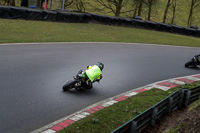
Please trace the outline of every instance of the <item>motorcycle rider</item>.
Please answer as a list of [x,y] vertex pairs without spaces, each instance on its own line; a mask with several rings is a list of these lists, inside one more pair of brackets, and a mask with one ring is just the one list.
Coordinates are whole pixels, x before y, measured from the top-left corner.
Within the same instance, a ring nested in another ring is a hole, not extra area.
[[185,67],[197,67],[197,65],[200,65],[200,54],[195,55],[190,61],[189,61],[185,63]]
[[104,67],[104,64],[100,62],[99,62],[95,65],[91,66],[87,66],[87,70],[82,72],[81,74],[83,75],[80,75],[82,78],[81,86],[85,87],[83,88],[91,89],[92,87],[92,83],[97,82],[95,81],[99,82],[102,78],[102,71]]
[[199,63],[200,61],[200,54],[196,54],[198,55],[194,55],[198,58]]

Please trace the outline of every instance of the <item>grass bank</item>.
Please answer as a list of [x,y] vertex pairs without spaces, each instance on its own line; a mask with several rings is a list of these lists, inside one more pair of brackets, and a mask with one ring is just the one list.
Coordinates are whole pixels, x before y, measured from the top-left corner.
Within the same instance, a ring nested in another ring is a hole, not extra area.
[[[189,15],[191,0],[177,0],[176,3],[176,12],[175,17],[174,24],[185,27],[187,26],[187,22]],[[95,13],[98,14],[105,15],[114,16],[114,13],[109,9],[104,7],[95,0],[81,0],[84,4],[85,8],[85,12]],[[151,17],[151,21],[159,22],[163,22],[163,17],[168,0],[159,0],[155,3],[157,4],[153,4],[152,9]],[[128,18],[132,18],[134,13],[135,6],[131,6],[133,5],[133,0],[129,0],[121,10],[122,13],[119,15],[122,17]],[[200,27],[200,13],[198,10],[199,7],[194,9],[192,20],[193,21],[192,25],[196,25],[196,26]],[[62,4],[62,1],[58,0],[54,0],[56,1],[49,1],[49,7],[51,10],[55,10],[61,8]],[[143,4],[141,16],[143,20],[147,20],[148,18],[148,6],[145,4]],[[172,4],[169,9],[166,21],[166,23],[171,23],[173,7],[172,8]],[[69,6],[65,7],[65,9],[77,10],[77,6],[76,4],[72,4]],[[15,6],[20,6],[21,4],[21,0],[15,0]],[[0,0],[0,4],[4,4],[3,0]]]
[[112,26],[96,24],[92,24],[70,23],[64,23],[48,22],[38,21],[16,20],[0,19],[0,43],[14,43],[37,42],[115,42],[138,43],[144,43],[161,44],[172,45],[183,46],[200,47],[200,38],[186,36],[180,35],[161,32],[134,28]]
[[76,122],[68,127],[60,131],[59,133],[101,133],[110,132],[112,131],[121,125],[125,123],[150,107],[154,105],[175,91],[182,87],[193,88],[200,85],[200,81],[190,84],[184,85],[173,88],[167,91],[163,91],[155,88],[136,95],[129,98],[123,101],[117,103],[111,106],[105,108],[92,114],[85,118],[81,120]]
[[181,118],[176,119],[176,124],[171,128],[167,130],[167,133],[183,133],[181,132],[188,133],[199,133],[200,131],[199,124],[200,126],[200,99],[196,101],[189,106],[188,109],[183,112],[184,117],[183,115]]
[[[173,24],[179,25],[180,26],[187,27],[187,23],[189,15],[191,0],[177,0],[176,3],[176,8],[175,19]],[[85,5],[86,11],[87,12],[105,15],[114,16],[114,13],[109,9],[104,7],[96,1],[94,0],[81,0],[83,1]],[[163,22],[163,17],[168,0],[158,0],[152,7],[151,17],[151,21],[159,22]],[[135,7],[131,5],[133,5],[133,0],[129,0],[128,3],[124,4],[126,5],[122,7],[120,17],[131,18],[133,17]],[[193,13],[192,22],[193,20],[192,25],[195,25],[200,27],[200,13],[197,8],[196,8]],[[143,20],[148,20],[148,6],[145,4],[143,4],[141,16]],[[171,20],[173,16],[173,9],[172,4],[169,8],[166,21],[167,24],[171,24]],[[59,8],[62,6],[57,3],[59,2],[53,2],[54,7],[51,8],[54,9]],[[68,8],[66,9],[77,10],[77,8],[75,5],[71,5],[65,8]],[[125,2],[125,1],[126,0],[122,1]]]

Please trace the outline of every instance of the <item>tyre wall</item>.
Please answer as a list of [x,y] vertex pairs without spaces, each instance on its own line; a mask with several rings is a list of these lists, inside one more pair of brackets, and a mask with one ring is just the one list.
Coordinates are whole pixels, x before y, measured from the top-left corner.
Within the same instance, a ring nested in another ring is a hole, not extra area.
[[57,22],[78,23],[98,23],[108,25],[120,26],[133,27],[147,29],[165,32],[174,33],[184,35],[192,36],[196,37],[200,37],[200,30],[192,28],[181,27],[179,26],[167,24],[141,20],[128,18],[114,17],[89,13],[74,13],[70,12],[52,11],[43,10],[20,7],[4,6],[0,6],[0,18],[9,19],[22,19],[29,20],[50,21]]

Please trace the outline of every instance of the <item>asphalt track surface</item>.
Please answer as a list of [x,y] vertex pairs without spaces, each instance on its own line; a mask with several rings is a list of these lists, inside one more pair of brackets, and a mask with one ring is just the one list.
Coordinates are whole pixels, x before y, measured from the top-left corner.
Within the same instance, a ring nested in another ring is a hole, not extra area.
[[[5,133],[27,133],[82,109],[90,105],[105,99],[130,90],[139,87],[155,82],[176,77],[199,74],[200,69],[189,69],[184,67],[184,63],[194,56],[194,55],[199,53],[200,48],[180,47],[156,45],[136,44],[108,43],[46,43],[42,44],[0,45],[0,132]],[[103,62],[105,65],[103,72],[103,78],[99,85],[97,82],[92,90],[84,90],[68,92],[63,92],[62,87],[66,80],[70,80],[80,69],[85,69],[87,65],[94,64],[99,61]]]

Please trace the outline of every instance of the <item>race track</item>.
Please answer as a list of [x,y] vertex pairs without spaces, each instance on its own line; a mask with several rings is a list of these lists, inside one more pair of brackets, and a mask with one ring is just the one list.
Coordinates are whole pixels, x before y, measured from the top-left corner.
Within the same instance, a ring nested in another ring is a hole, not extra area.
[[[194,56],[195,54],[199,54],[200,48],[178,47],[157,45],[135,44],[109,43],[46,43],[42,44],[26,44],[0,45],[0,128],[0,132],[5,133],[27,133],[75,112],[90,105],[105,99],[130,90],[139,87],[155,82],[171,78],[196,74],[199,74],[200,69],[189,69],[184,67],[184,63]],[[103,62],[105,65],[103,72],[103,78],[99,85],[97,82],[92,90],[86,90],[67,92],[62,92],[62,87],[66,80],[70,80],[80,69],[85,69],[87,65],[91,65],[96,63],[99,61]]]

